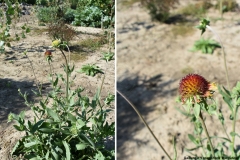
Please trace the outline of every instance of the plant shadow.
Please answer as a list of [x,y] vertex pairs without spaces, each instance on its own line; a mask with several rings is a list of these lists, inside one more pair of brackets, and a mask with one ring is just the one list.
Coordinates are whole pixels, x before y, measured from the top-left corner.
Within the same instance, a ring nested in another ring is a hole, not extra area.
[[[150,113],[156,110],[156,106],[152,105],[153,106],[146,106],[146,103],[160,97],[170,96],[174,96],[176,94],[177,88],[169,89],[168,86],[175,82],[176,80],[165,81],[162,79],[163,75],[159,74],[148,79],[142,79],[138,76],[132,77],[127,77],[117,82],[117,89],[122,93],[132,102],[142,115],[144,118]],[[125,144],[129,141],[135,142],[138,145],[147,145],[148,141],[143,139],[137,139],[133,136],[139,131],[145,128],[144,124],[141,121],[136,113],[130,105],[117,93],[117,150],[118,158],[123,159],[128,156],[126,151],[131,148],[125,148],[124,142]],[[150,121],[146,123],[151,123]],[[138,82],[142,82],[141,84]],[[150,137],[150,132],[149,135]]]
[[[5,79],[0,79],[0,126],[1,124],[0,132],[2,128],[3,130],[11,124],[7,123],[8,114],[10,113],[19,114],[21,111],[26,110],[30,110],[30,108],[26,106],[24,98],[20,96],[18,90],[20,89],[23,94],[27,92],[27,97],[28,101],[33,102],[34,102],[38,99],[36,95],[32,92],[32,90],[37,92],[38,90],[36,86],[35,87],[34,82],[28,81],[15,81],[11,79],[7,78],[3,78]],[[50,88],[49,83],[47,83],[42,85],[42,93],[45,94],[49,92]]]

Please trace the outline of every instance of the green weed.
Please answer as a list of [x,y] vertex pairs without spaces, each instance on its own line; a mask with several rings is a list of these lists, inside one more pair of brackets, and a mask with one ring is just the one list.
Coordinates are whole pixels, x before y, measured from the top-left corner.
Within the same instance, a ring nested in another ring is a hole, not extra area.
[[195,4],[189,4],[186,6],[182,8],[178,11],[180,15],[181,14],[185,16],[195,16],[200,17],[204,15],[211,6],[212,8],[212,4],[210,2],[204,1],[200,1],[202,2],[198,2]]
[[217,48],[221,48],[221,45],[217,42],[211,39],[206,39],[202,38],[199,40],[195,41],[194,46],[191,50],[191,51],[195,52],[200,50],[203,53],[209,54],[213,54],[214,50]]

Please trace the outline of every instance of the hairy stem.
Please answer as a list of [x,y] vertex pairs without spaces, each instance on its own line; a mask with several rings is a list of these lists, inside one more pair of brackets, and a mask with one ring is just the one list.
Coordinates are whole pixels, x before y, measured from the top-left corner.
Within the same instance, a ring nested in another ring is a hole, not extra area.
[[65,60],[66,70],[66,79],[67,77],[66,82],[66,98],[68,102],[68,96],[69,82],[69,67],[66,56],[61,48],[60,49],[60,50]]
[[213,157],[214,155],[214,149],[211,141],[210,138],[207,128],[203,119],[203,117],[201,111],[200,112],[199,118],[205,132],[210,145],[211,150],[212,154]]
[[220,37],[211,27],[207,25],[206,27],[211,31],[213,32],[213,33],[218,39],[221,45],[223,56],[224,61],[224,65],[226,76],[227,84],[229,90],[230,88],[229,81],[229,77],[227,65],[226,60],[226,53],[222,42]]
[[236,124],[237,112],[237,108],[238,108],[235,104],[233,115],[233,120],[232,131],[234,135],[232,135],[232,143],[231,144],[233,155],[236,156],[235,153],[234,149],[235,143],[235,132]]
[[117,90],[118,93],[128,102],[138,115],[139,117],[147,128],[153,137],[156,141],[160,147],[164,152],[169,159],[172,160],[171,158],[163,147],[154,134],[144,119],[141,114],[133,104],[119,91]]

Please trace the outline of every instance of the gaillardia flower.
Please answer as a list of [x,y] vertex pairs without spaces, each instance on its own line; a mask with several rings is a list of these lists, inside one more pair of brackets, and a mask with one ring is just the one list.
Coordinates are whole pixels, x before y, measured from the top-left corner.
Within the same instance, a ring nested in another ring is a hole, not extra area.
[[54,47],[58,47],[60,45],[61,41],[62,40],[57,40],[59,39],[55,40],[52,42],[52,46]]
[[200,101],[199,97],[202,98],[206,98],[211,97],[213,93],[216,89],[216,83],[212,83],[208,82],[205,78],[197,74],[188,74],[188,75],[182,78],[179,85],[179,91],[181,98],[181,100],[184,104],[186,100],[190,98],[195,100],[192,102],[198,102]]
[[48,62],[52,61],[52,52],[48,50],[47,50],[44,55],[45,55],[46,59]]
[[49,56],[47,57],[52,56],[52,52],[48,50],[45,52],[45,56]]

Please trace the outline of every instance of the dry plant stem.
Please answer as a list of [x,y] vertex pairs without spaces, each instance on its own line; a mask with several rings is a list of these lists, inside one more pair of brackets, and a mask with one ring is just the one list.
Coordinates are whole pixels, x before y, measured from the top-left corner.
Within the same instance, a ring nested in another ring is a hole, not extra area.
[[66,79],[67,77],[66,81],[67,79],[66,86],[66,98],[68,102],[68,95],[69,81],[69,77],[68,73],[69,69],[68,67],[69,67],[66,56],[61,48],[60,49],[60,50],[65,60],[66,68],[66,77],[67,75]]
[[206,27],[212,32],[213,32],[213,33],[218,39],[221,45],[222,50],[223,54],[224,64],[226,75],[226,77],[228,89],[230,89],[229,80],[228,70],[226,60],[226,53],[222,42],[220,37],[211,27],[207,25]]
[[211,150],[212,154],[213,157],[214,155],[214,149],[212,143],[210,139],[210,137],[208,133],[208,131],[204,122],[203,117],[201,111],[200,112],[199,118],[205,132],[210,145]]
[[133,104],[119,91],[117,90],[118,93],[128,102],[138,115],[140,119],[141,119],[144,124],[148,129],[151,134],[156,141],[160,147],[164,152],[170,160],[173,160],[171,158],[163,147],[154,134],[144,119],[141,114]]
[[41,88],[41,86],[40,88],[36,77],[36,76],[33,66],[33,65],[29,57],[26,55],[30,63],[31,68],[33,72],[36,83],[38,89],[41,97],[42,97]]

